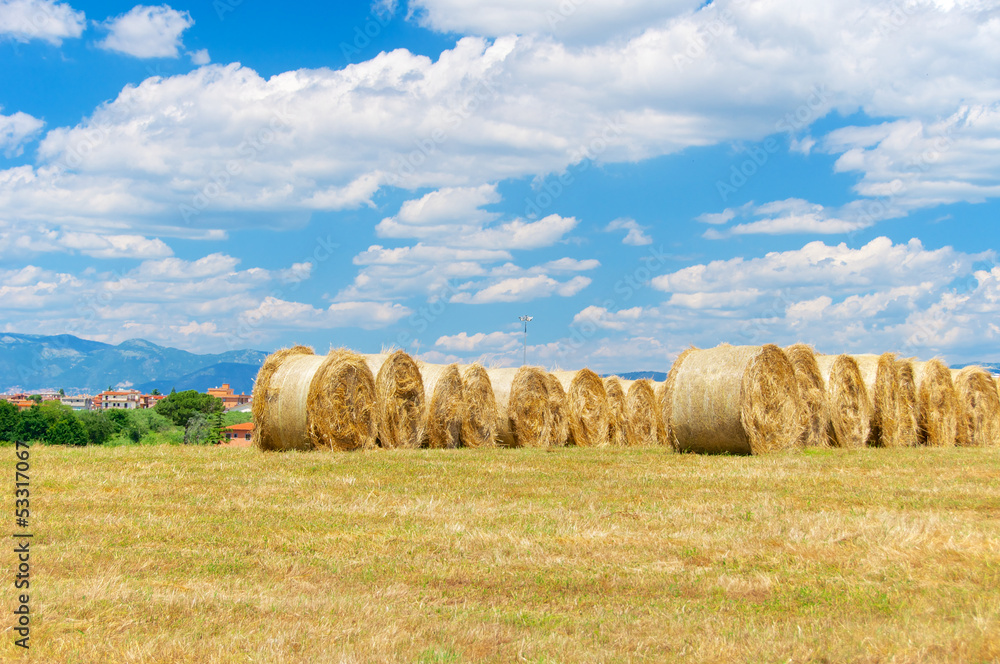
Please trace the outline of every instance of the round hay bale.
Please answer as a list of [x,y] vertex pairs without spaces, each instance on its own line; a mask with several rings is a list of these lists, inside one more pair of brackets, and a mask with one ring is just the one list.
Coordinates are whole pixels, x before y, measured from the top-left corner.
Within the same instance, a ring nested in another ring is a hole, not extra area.
[[926,362],[913,362],[914,374],[917,387],[917,400],[919,435],[922,444],[932,447],[951,447],[955,445],[958,422],[958,398],[953,384],[951,372],[940,360],[933,359]]
[[672,436],[669,431],[670,411],[670,396],[668,390],[669,380],[657,384],[654,390],[656,401],[656,419],[658,440],[660,445],[673,447]]
[[817,355],[816,361],[827,387],[827,398],[830,417],[829,438],[834,446],[844,448],[855,448],[864,447],[870,435],[872,405],[860,371],[856,361],[850,355]]
[[461,433],[465,418],[465,406],[462,379],[457,364],[440,365],[421,363],[420,367],[425,391],[425,399],[428,405],[427,410],[425,432],[425,445],[433,449],[449,449],[458,448],[461,444]]
[[373,412],[376,398],[374,377],[362,357],[350,351],[340,349],[323,356],[301,353],[287,355],[270,377],[267,402],[264,418],[275,449],[283,450],[325,448],[347,451],[375,447],[376,431]]
[[461,436],[463,446],[471,448],[493,447],[498,436],[498,413],[497,404],[488,372],[480,364],[473,364],[465,367],[462,373],[462,387],[465,403],[465,417],[462,423]]
[[423,380],[416,362],[403,349],[394,352],[363,356],[375,376],[377,399],[375,414],[379,444],[385,448],[419,448],[423,437],[426,413],[426,405]]
[[724,345],[709,350],[687,349],[675,362],[668,376],[670,399],[670,416],[669,429],[678,450],[711,453],[758,454],[795,447],[800,435],[801,420],[798,387],[794,369],[784,352],[778,346],[732,346]]
[[566,445],[570,436],[569,419],[569,406],[567,396],[558,379],[553,374],[546,372],[546,385],[548,392],[551,423],[551,434],[550,447],[562,447]]
[[616,375],[604,378],[604,385],[608,403],[610,416],[609,433],[610,445],[618,447],[628,446],[627,431],[626,397],[621,380]]
[[912,360],[902,358],[897,360],[897,369],[899,398],[898,402],[900,410],[898,415],[899,425],[900,446],[909,447],[916,446],[919,442],[919,429],[917,395],[917,389]]
[[253,443],[257,448],[266,451],[282,450],[275,427],[276,419],[269,417],[270,409],[275,406],[279,395],[278,389],[271,389],[272,378],[285,359],[291,356],[300,355],[314,355],[313,348],[297,345],[290,348],[281,349],[267,356],[256,376],[252,393],[252,420],[254,424],[254,430],[252,435]]
[[659,443],[658,421],[656,397],[651,382],[647,379],[632,381],[628,387],[625,400],[626,441],[629,446],[636,447],[656,447]]
[[830,417],[825,383],[817,363],[814,348],[804,344],[794,344],[784,349],[794,368],[798,385],[803,417],[802,434],[798,444],[802,447],[828,447],[830,443],[828,433]]
[[602,379],[590,369],[585,368],[574,372],[552,372],[566,391],[569,408],[570,443],[580,447],[605,447],[610,445],[610,428],[611,416],[607,396]]
[[500,425],[498,438],[501,445],[507,447],[547,447],[553,439],[553,418],[546,378],[546,372],[539,368],[526,366],[518,368],[490,369],[488,371],[496,399]]
[[891,448],[904,446],[905,432],[901,429],[907,423],[901,420],[903,408],[900,403],[900,395],[897,357],[892,352],[886,352],[881,355],[867,354],[852,355],[857,363],[867,390],[872,407],[872,418],[869,439],[869,446]]
[[1000,400],[995,382],[990,373],[978,366],[967,366],[959,371],[954,382],[955,389],[958,400],[958,423],[956,441],[959,446],[991,447],[1000,445]]

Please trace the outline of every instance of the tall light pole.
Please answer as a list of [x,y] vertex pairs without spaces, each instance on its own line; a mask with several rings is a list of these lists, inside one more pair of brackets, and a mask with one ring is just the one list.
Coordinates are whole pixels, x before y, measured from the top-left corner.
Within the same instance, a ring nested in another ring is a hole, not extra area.
[[526,365],[526,352],[527,348],[526,344],[527,336],[527,323],[531,321],[533,318],[527,315],[523,315],[519,317],[519,320],[523,322],[524,326],[524,356],[523,365]]

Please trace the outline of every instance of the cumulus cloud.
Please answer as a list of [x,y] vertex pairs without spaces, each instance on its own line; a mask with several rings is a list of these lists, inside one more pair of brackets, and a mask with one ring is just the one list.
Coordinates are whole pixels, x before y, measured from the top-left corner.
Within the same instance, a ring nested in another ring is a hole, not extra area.
[[56,46],[60,46],[64,38],[78,38],[83,32],[86,22],[84,12],[73,9],[69,4],[45,0],[0,0],[0,36],[7,36],[17,41],[26,42],[36,39],[45,41]]
[[520,346],[521,334],[516,332],[504,332],[498,331],[490,333],[476,333],[472,335],[464,332],[454,335],[445,335],[440,337],[435,341],[435,345],[448,351],[468,353],[475,352],[498,351],[505,351]]
[[[108,36],[98,44],[102,48],[141,58],[177,58],[182,45],[181,34],[195,23],[188,12],[175,10],[167,5],[151,6],[137,5],[128,12],[106,21],[102,24],[109,32]],[[204,55],[207,59],[207,50]]]
[[653,242],[652,238],[644,233],[645,227],[639,225],[634,219],[628,218],[619,218],[608,224],[604,231],[627,230],[628,232],[622,241],[625,245],[640,246],[647,245]]
[[0,148],[7,157],[20,156],[23,152],[24,144],[35,137],[44,125],[43,121],[23,112],[17,112],[9,116],[0,114]]
[[555,295],[566,297],[572,297],[590,284],[592,280],[587,277],[577,276],[563,283],[544,275],[504,279],[473,293],[459,293],[452,296],[450,301],[456,303],[483,304],[501,302],[522,302]]

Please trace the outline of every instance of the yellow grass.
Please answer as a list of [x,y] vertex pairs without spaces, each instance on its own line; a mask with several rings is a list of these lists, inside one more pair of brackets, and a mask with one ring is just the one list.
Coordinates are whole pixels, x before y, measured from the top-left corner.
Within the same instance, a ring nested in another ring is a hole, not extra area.
[[[678,455],[666,449],[486,449],[264,454],[252,449],[163,446],[32,450],[32,662],[821,662],[990,662],[1000,657],[1000,448],[818,450],[753,457]],[[10,631],[14,589],[6,582],[0,661],[21,661]],[[13,546],[4,546],[0,565],[13,569]],[[13,468],[12,448],[0,450]]]

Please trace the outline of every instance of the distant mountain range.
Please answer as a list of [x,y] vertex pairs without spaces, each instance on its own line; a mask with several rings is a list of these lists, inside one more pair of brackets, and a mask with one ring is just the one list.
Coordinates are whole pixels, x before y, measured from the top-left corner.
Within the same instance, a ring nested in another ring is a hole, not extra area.
[[83,339],[70,335],[52,336],[0,333],[0,392],[63,389],[68,393],[96,393],[111,387],[151,391],[154,387],[165,393],[174,390],[194,389],[202,391],[228,382],[236,392],[250,393],[255,375],[267,352],[252,350],[239,350],[216,354],[197,354],[136,339],[113,345]]

